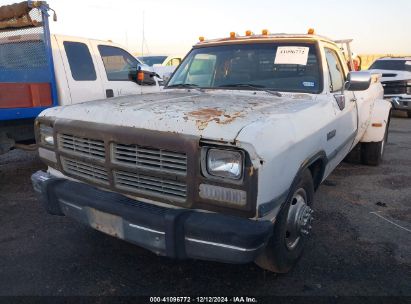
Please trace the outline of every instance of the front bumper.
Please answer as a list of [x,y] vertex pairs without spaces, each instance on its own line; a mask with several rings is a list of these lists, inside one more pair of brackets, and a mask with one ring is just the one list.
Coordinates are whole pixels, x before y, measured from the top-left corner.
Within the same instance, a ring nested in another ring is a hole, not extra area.
[[206,213],[188,209],[174,209],[162,207],[138,201],[116,193],[103,191],[86,184],[53,177],[41,170],[31,176],[34,189],[39,195],[46,210],[50,213],[56,215],[66,215],[103,232],[136,244],[160,255],[181,259],[190,258],[209,260],[231,263],[246,263],[254,261],[266,245],[273,229],[273,224],[269,221],[257,221],[213,213]]
[[405,110],[410,111],[411,109],[411,95],[406,95],[402,94],[404,95],[385,95],[384,98],[392,103],[394,109],[399,110]]

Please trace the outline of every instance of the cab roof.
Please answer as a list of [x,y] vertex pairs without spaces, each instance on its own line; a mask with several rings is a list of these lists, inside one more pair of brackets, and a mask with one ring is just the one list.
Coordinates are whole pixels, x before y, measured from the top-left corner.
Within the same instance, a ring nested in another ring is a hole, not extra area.
[[291,40],[314,41],[312,42],[320,41],[329,43],[334,45],[338,47],[335,41],[323,36],[317,35],[313,33],[305,34],[269,33],[265,30],[263,30],[262,34],[255,34],[250,31],[247,31],[245,36],[241,36],[231,31],[230,36],[221,38],[206,40],[205,41],[204,37],[199,37],[199,42],[193,47],[200,47],[212,45],[217,45],[234,44],[244,42],[249,43],[253,42],[270,41],[287,40]]
[[383,57],[376,60],[379,61],[386,61],[390,60],[388,61],[397,60],[404,60],[411,61],[411,57],[409,56],[394,56],[390,57]]

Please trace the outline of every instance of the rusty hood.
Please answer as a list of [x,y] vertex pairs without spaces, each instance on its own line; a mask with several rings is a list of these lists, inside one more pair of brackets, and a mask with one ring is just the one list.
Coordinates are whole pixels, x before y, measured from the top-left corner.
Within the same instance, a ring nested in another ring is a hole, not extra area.
[[192,135],[209,139],[233,141],[244,127],[254,122],[295,113],[313,105],[315,101],[311,95],[305,94],[291,94],[281,97],[274,96],[264,92],[224,91],[218,90],[201,92],[196,90],[166,90],[159,93],[127,96],[104,100],[93,101],[67,106],[53,108],[43,111],[39,116],[43,116],[98,123],[103,123],[115,126],[122,126]]

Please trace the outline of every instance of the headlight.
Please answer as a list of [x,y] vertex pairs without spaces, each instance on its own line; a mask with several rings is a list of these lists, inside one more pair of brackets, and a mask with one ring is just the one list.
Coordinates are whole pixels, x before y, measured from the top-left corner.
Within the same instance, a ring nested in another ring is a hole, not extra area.
[[44,145],[54,146],[54,139],[53,132],[53,128],[47,125],[41,124],[40,125],[40,139],[41,143],[46,144]]
[[240,179],[242,175],[243,169],[243,153],[236,151],[222,150],[216,149],[209,149],[207,155],[207,171],[210,175],[219,177],[235,179]]

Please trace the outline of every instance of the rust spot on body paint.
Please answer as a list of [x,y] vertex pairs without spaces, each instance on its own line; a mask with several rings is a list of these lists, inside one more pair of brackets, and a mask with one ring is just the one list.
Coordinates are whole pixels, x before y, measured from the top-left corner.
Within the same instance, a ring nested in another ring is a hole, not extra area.
[[237,112],[232,115],[227,114],[222,110],[217,109],[213,108],[205,108],[207,109],[202,109],[195,111],[189,112],[187,115],[195,118],[197,127],[199,130],[203,130],[207,127],[209,123],[213,121],[219,124],[228,124],[232,122],[237,118],[245,116],[242,112]]
[[219,123],[224,124],[228,124],[232,122],[236,119],[244,116],[244,113],[238,112],[237,112],[235,113],[234,114],[230,116],[231,115],[224,115],[224,117],[228,118],[226,119],[225,119],[219,122]]
[[189,112],[188,115],[191,116],[201,119],[208,120],[215,118],[216,116],[218,117],[222,115],[223,115],[224,112],[220,110],[213,108],[209,108],[205,109],[201,109],[196,111]]

